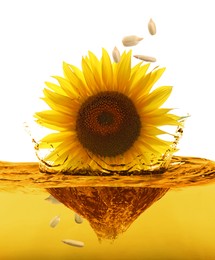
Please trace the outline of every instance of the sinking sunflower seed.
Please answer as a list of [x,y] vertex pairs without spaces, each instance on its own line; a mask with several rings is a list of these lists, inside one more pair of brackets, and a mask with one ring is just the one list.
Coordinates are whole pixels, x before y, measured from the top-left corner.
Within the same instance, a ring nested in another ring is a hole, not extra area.
[[45,199],[47,201],[53,204],[61,204],[61,202],[60,202],[51,195]]
[[62,242],[71,246],[80,247],[84,247],[84,242],[75,240],[68,239],[64,239],[63,241],[62,239]]
[[112,56],[115,63],[118,63],[120,60],[120,53],[117,47],[114,47],[113,51],[112,52]]
[[140,55],[134,55],[135,58],[148,62],[156,62],[156,58],[150,56]]
[[151,18],[148,23],[148,30],[151,35],[155,35],[156,33],[156,24],[155,23]]
[[128,46],[134,46],[138,44],[142,39],[143,41],[143,38],[133,35],[129,35],[131,36],[127,36],[122,39],[122,41],[123,45],[127,47]]
[[83,223],[83,218],[79,215],[76,213],[75,214],[75,221],[78,225],[79,224]]
[[50,224],[49,222],[50,227],[55,228],[58,224],[60,221],[60,216],[55,216],[52,220],[51,218]]

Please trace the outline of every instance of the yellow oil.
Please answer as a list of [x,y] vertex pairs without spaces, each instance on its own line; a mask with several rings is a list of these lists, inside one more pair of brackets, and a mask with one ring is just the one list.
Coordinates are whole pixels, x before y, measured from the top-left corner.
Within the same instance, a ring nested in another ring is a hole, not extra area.
[[[99,241],[94,231],[85,219],[82,224],[77,224],[74,219],[74,212],[62,204],[52,204],[44,199],[50,195],[44,190],[40,189],[32,191],[18,191],[14,192],[1,190],[0,195],[1,206],[0,215],[0,259],[4,260],[53,259],[107,260],[111,259],[116,260],[120,259],[124,260],[131,259],[135,260],[166,259],[182,260],[191,259],[215,259],[214,241],[215,239],[215,208],[214,204],[215,190],[215,185],[206,185],[206,186],[169,190],[160,200],[156,202],[136,219],[126,232],[120,235],[113,241],[105,240]],[[83,248],[78,248],[61,243],[63,239],[72,239],[82,241],[86,244]],[[56,215],[60,215],[61,220],[55,228],[51,228],[49,225],[50,220]]]

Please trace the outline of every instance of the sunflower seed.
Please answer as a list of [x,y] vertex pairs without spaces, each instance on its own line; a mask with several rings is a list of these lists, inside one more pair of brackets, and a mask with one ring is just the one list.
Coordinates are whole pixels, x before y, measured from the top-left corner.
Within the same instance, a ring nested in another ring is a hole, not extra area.
[[139,41],[143,40],[143,38],[133,35],[129,35],[131,36],[127,36],[122,39],[122,42],[124,46],[134,46],[138,44],[139,42]]
[[156,27],[155,23],[151,18],[148,23],[148,30],[151,35],[155,35],[156,33]]
[[49,222],[50,227],[55,228],[58,224],[60,221],[60,216],[55,216],[50,222],[50,224]]
[[61,241],[64,243],[72,246],[79,247],[83,247],[84,246],[84,242],[75,240],[65,239]]
[[156,58],[148,56],[142,55],[134,55],[135,58],[145,61],[150,62],[155,62],[156,60]]
[[79,224],[83,223],[83,218],[79,215],[76,213],[75,214],[75,221],[78,225]]
[[48,201],[53,204],[61,204],[61,202],[60,202],[51,195],[44,200]]
[[120,53],[117,47],[114,47],[113,51],[112,52],[112,56],[115,63],[118,63],[120,60]]

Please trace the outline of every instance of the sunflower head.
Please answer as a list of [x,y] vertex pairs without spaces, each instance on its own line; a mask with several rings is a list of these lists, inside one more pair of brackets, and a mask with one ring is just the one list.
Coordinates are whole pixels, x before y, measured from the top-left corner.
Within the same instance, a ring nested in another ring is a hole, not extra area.
[[159,166],[166,152],[172,149],[174,141],[164,140],[158,136],[167,133],[160,129],[161,126],[170,125],[180,126],[180,117],[169,113],[172,110],[161,107],[172,91],[172,86],[161,86],[152,91],[153,86],[164,72],[165,68],[157,68],[148,72],[149,64],[139,63],[131,67],[131,51],[122,54],[118,63],[112,62],[106,50],[103,49],[100,61],[91,51],[88,56],[82,58],[82,70],[70,64],[63,63],[64,77],[55,76],[58,84],[47,82],[43,99],[51,109],[35,113],[37,123],[54,131],[39,141],[39,149],[49,149],[43,161],[63,171],[74,173],[91,173],[101,174],[109,172],[127,172],[147,170],[156,165]]

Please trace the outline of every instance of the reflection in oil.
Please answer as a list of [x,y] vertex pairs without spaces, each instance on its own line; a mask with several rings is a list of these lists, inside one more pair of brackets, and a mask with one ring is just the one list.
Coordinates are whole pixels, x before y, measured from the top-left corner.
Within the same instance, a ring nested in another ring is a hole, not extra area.
[[139,215],[143,212],[155,202],[165,195],[169,188],[153,188],[131,187],[92,187],[88,186],[86,187],[77,187],[55,188],[51,188],[47,189],[49,193],[62,203],[88,220],[90,224],[96,233],[99,239],[115,239],[120,234],[126,231],[131,224],[137,219]]

